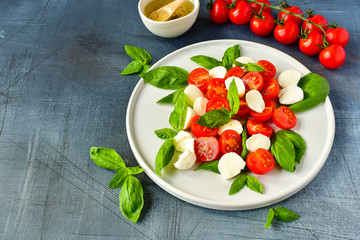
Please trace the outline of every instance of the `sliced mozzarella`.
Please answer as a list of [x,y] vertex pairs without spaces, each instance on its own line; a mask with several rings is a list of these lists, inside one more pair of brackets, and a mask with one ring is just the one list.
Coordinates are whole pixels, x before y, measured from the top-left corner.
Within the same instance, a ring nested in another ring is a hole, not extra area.
[[194,139],[191,133],[190,133],[186,131],[180,131],[174,138],[174,143],[175,149],[179,151],[184,152],[187,150],[194,152]]
[[228,91],[230,86],[230,85],[232,82],[234,80],[237,87],[238,93],[239,93],[239,97],[242,97],[245,93],[245,86],[243,82],[240,78],[236,77],[230,77],[225,80],[225,85]]
[[194,111],[191,107],[187,107],[187,111],[186,115],[185,122],[183,130],[185,130],[189,128],[190,128],[191,123],[192,119],[196,116]]
[[209,101],[207,98],[203,97],[197,97],[195,101],[193,106],[193,110],[194,110],[196,115],[200,115],[201,116],[205,114],[206,112],[206,106]]
[[279,101],[281,104],[288,105],[293,104],[302,100],[303,100],[304,96],[304,92],[303,91],[300,87],[296,86],[288,86],[288,87],[281,89],[278,96],[279,97]]
[[255,62],[254,60],[250,58],[245,56],[242,56],[236,59],[235,60],[235,61],[245,64],[251,63],[255,63]]
[[257,90],[249,90],[251,91],[247,92],[245,98],[246,98],[246,102],[249,108],[254,111],[260,113],[265,109],[265,103],[260,92]]
[[218,169],[220,173],[225,179],[229,179],[239,174],[246,164],[244,160],[236,153],[232,152],[231,152],[224,154],[220,159],[218,165]]
[[202,92],[197,86],[191,84],[187,86],[184,91],[186,98],[187,103],[191,106],[193,106],[196,99],[196,98],[201,97],[203,97],[203,93]]
[[240,134],[242,133],[243,129],[242,124],[237,120],[233,119],[231,120],[227,123],[225,125],[221,126],[218,128],[218,132],[220,135],[226,130],[233,130],[239,133]]
[[246,140],[246,148],[251,152],[253,152],[260,148],[262,148],[268,150],[269,150],[271,143],[270,138],[264,135],[260,134],[255,134]]
[[279,85],[283,88],[287,87],[288,86],[296,86],[298,83],[301,77],[301,73],[299,71],[295,70],[285,70],[279,75],[278,80]]
[[178,159],[174,164],[175,167],[180,170],[185,170],[189,169],[194,165],[196,161],[196,157],[195,153],[188,150],[187,150],[181,154]]
[[211,79],[214,78],[225,78],[227,71],[228,70],[224,67],[222,66],[219,66],[215,67],[210,70],[209,69],[209,74]]

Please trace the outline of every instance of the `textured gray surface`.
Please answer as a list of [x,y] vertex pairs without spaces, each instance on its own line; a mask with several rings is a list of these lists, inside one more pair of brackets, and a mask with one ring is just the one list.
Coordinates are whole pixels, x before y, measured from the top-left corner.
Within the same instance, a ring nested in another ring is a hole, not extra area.
[[[351,39],[347,47],[347,60],[342,67],[334,71],[324,69],[316,58],[302,55],[296,46],[285,46],[276,42],[273,37],[258,37],[251,33],[248,26],[236,26],[232,24],[217,25],[210,22],[205,6],[206,1],[202,0],[200,14],[194,26],[184,35],[175,39],[163,39],[153,35],[144,28],[137,13],[137,1],[113,1],[19,0],[15,1],[0,1],[0,200],[0,239],[225,239],[359,239],[360,221],[360,171],[359,156],[360,136],[359,51],[360,5],[358,1],[345,0],[341,1],[331,0],[301,1],[298,6],[305,10],[310,6],[319,13],[345,27],[349,30]],[[153,57],[153,63],[176,49],[194,43],[207,40],[233,38],[259,42],[279,49],[296,58],[311,70],[326,77],[332,86],[330,96],[336,117],[336,134],[333,148],[325,165],[316,178],[300,192],[276,205],[287,207],[299,213],[301,217],[298,221],[287,223],[276,222],[271,228],[264,230],[267,211],[272,206],[255,210],[233,212],[212,210],[195,206],[179,200],[158,187],[144,174],[138,175],[144,187],[145,205],[139,222],[135,224],[127,220],[122,216],[118,206],[118,189],[111,190],[106,187],[114,173],[97,167],[90,158],[88,153],[91,146],[102,146],[116,149],[130,166],[138,165],[128,143],[125,124],[126,108],[131,93],[138,80],[136,76],[121,77],[119,73],[130,62],[123,48],[124,43],[147,49]]]

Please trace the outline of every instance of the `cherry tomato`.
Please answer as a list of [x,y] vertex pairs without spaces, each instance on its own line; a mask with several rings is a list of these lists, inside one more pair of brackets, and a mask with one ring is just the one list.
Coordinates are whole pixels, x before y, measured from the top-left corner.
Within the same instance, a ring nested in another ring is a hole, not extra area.
[[260,73],[263,78],[264,81],[266,81],[273,78],[275,76],[276,72],[276,67],[270,62],[266,60],[260,60],[256,63],[265,69],[265,71],[261,72]]
[[[294,21],[298,26],[300,26],[303,20],[300,18],[289,14],[281,10],[278,16],[278,20],[282,20],[285,24],[290,21]],[[299,7],[295,6],[291,6],[283,9],[286,10],[296,14],[301,14],[303,13],[301,9]]]
[[333,44],[337,44],[343,47],[345,47],[347,44],[349,40],[349,34],[347,30],[344,28],[338,27],[336,28],[330,28],[327,30],[326,31],[326,40],[330,45]]
[[275,100],[278,96],[280,89],[280,87],[276,79],[272,78],[272,79],[265,81],[264,82],[263,89],[262,87],[261,93],[263,97],[264,100]]
[[343,47],[337,44],[333,44],[328,47],[322,50],[319,55],[319,59],[321,64],[325,67],[331,69],[335,69],[341,66],[345,60],[346,56],[346,53]]
[[270,126],[263,122],[252,119],[249,119],[247,122],[247,130],[250,135],[258,134],[262,134],[269,137],[272,135],[273,130]]
[[223,0],[217,0],[212,3],[211,5],[211,2],[208,6],[210,19],[215,23],[219,23],[219,24],[227,22],[229,18],[229,9],[230,8],[226,7],[229,3],[227,1]]
[[[252,10],[259,14],[259,13],[261,9],[261,5],[253,2],[251,2],[250,5],[251,10]],[[271,3],[267,0],[257,0],[258,2],[263,3],[269,5],[271,5]],[[263,7],[263,12],[266,12],[271,13],[271,8],[267,7]]]
[[194,144],[194,148],[197,159],[203,162],[207,162],[217,159],[215,158],[219,155],[220,149],[218,140],[214,137],[200,137],[195,140]]
[[277,25],[274,30],[274,35],[276,40],[281,43],[287,45],[294,43],[297,40],[300,33],[300,29],[298,25],[293,21],[289,21],[283,25]]
[[[324,17],[321,15],[314,15],[314,16],[307,19],[319,25],[325,25],[321,27],[326,31],[328,28],[327,23],[328,25],[328,22],[325,17]],[[307,32],[311,30],[318,31],[321,33],[323,33],[323,31],[318,27],[312,24],[307,22],[308,21],[304,21],[302,24],[302,30],[305,32]]]
[[275,162],[274,158],[270,152],[262,148],[258,148],[255,152],[251,152],[246,158],[246,164],[250,171],[256,174],[262,175],[267,173],[272,170],[275,166]]
[[244,117],[248,115],[250,110],[250,109],[247,104],[245,98],[240,98],[240,104],[238,112],[235,115],[239,117]]
[[245,74],[245,75],[242,79],[245,85],[246,89],[251,90],[258,90],[260,91],[263,87],[264,81],[262,75],[258,72],[249,72]]
[[259,36],[266,36],[271,33],[275,26],[274,18],[271,14],[267,12],[263,12],[262,15],[263,16],[259,18],[256,16],[252,17],[251,21],[250,22],[250,28],[252,32]]
[[237,1],[235,5],[235,8],[230,9],[229,13],[229,17],[231,22],[238,25],[242,25],[247,24],[250,20],[252,16],[252,12],[248,3],[244,1]]
[[215,78],[211,79],[208,85],[206,93],[206,97],[209,99],[212,99],[218,97],[226,98],[227,96],[227,90],[225,84],[225,79],[218,78]]
[[191,84],[195,85],[202,91],[206,90],[208,83],[210,80],[210,78],[208,70],[204,68],[197,68],[190,72],[188,79],[188,83]]
[[230,152],[235,152],[240,155],[241,155],[242,149],[242,139],[239,133],[233,130],[226,130],[221,134],[219,140],[221,154],[222,153],[224,154]]
[[301,51],[302,52],[307,55],[312,56],[316,55],[317,54],[322,50],[321,46],[323,45],[323,41],[322,34],[317,31],[311,31],[310,33],[306,34],[302,37],[300,38],[299,43],[299,47]]
[[252,110],[250,110],[250,115],[256,120],[264,122],[265,121],[270,120],[273,115],[274,110],[275,106],[275,103],[271,100],[264,100],[265,104],[265,108],[262,113],[259,113]]
[[290,129],[296,126],[297,122],[297,119],[295,115],[292,111],[292,110],[285,106],[281,106],[274,111],[273,116],[273,121],[276,126],[283,129]]
[[191,122],[191,132],[197,137],[211,137],[216,136],[218,132],[218,128],[209,128],[202,126],[195,122],[201,117],[198,115],[194,117]]
[[237,66],[236,66],[232,68],[227,72],[225,79],[227,79],[229,77],[235,77],[242,78],[244,75],[244,71],[241,67]]
[[229,103],[227,99],[219,97],[211,99],[210,99],[206,106],[206,112],[217,109],[227,108],[225,109],[230,110],[229,105]]

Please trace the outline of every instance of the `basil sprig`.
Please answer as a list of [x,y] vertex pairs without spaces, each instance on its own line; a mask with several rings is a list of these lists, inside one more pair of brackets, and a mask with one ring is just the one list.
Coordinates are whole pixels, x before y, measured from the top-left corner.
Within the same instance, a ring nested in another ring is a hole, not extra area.
[[222,66],[222,62],[217,60],[217,59],[210,57],[202,55],[198,55],[190,58],[192,61],[209,70],[213,68],[218,66]]
[[146,82],[158,88],[174,90],[187,86],[189,73],[185,70],[181,68],[174,66],[162,66],[164,67],[159,67],[146,72],[142,76],[145,81]]
[[250,189],[261,194],[263,194],[263,190],[262,185],[258,179],[254,176],[250,175],[246,175],[245,173],[240,173],[239,175],[230,186],[229,195],[232,195],[240,191],[245,185]]
[[194,171],[201,170],[206,170],[211,171],[215,173],[220,174],[219,169],[218,171],[218,166],[219,160],[214,160],[212,161],[211,161],[203,163],[196,168],[195,167]]
[[158,104],[175,104],[176,101],[179,95],[183,92],[184,92],[185,88],[181,88],[168,95],[164,97],[157,101]]
[[129,56],[134,60],[119,74],[122,75],[128,75],[137,73],[141,73],[141,74],[147,71],[150,67],[149,63],[150,63],[152,59],[149,53],[143,49],[136,47],[128,45],[124,45],[125,50],[128,56]]
[[243,67],[245,70],[253,72],[262,72],[266,70],[258,64],[254,63],[246,63],[248,64],[241,63],[237,61],[234,61],[234,64],[237,66]]
[[274,218],[275,218],[280,221],[285,222],[289,222],[294,221],[300,218],[300,215],[293,211],[289,209],[282,207],[278,206],[273,209],[269,209],[265,226],[265,230],[266,229],[271,226]]
[[175,151],[174,141],[173,138],[169,138],[163,143],[158,152],[156,156],[155,163],[155,170],[157,175],[161,176],[161,172],[163,168],[169,164],[174,155]]

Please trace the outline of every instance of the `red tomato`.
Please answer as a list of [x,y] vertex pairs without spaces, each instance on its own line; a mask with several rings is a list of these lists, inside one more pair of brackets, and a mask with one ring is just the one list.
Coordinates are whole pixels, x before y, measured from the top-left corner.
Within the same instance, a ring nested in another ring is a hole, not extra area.
[[233,130],[225,130],[220,136],[219,141],[220,147],[220,151],[224,154],[230,152],[235,152],[240,155],[241,155],[242,149],[242,139],[239,133]]
[[[251,10],[252,10],[259,14],[259,13],[261,9],[261,5],[253,2],[251,2],[250,5]],[[269,5],[271,5],[271,3],[267,0],[257,0],[258,2],[263,3]],[[271,8],[267,7],[263,7],[263,12],[266,12],[271,13]]]
[[244,75],[244,71],[241,67],[237,66],[232,68],[227,72],[225,79],[227,79],[229,77],[235,77],[242,78]]
[[250,109],[247,104],[245,98],[240,98],[240,104],[238,112],[235,115],[239,117],[244,117],[248,115],[250,110]]
[[[324,30],[326,31],[328,28],[327,23],[328,25],[326,18],[321,15],[315,15],[312,17],[308,18],[308,19],[316,24],[321,25]],[[323,33],[323,31],[318,27],[312,24],[307,22],[308,21],[304,21],[302,24],[302,30],[305,32],[307,32],[311,30],[318,31],[321,33]]]
[[265,102],[265,108],[262,113],[259,113],[252,110],[250,110],[250,115],[256,120],[264,122],[265,121],[270,120],[273,115],[273,114],[275,107],[275,103],[271,100],[264,100]]
[[263,122],[252,119],[248,119],[247,124],[247,130],[250,135],[258,134],[262,134],[269,137],[272,135],[273,130],[270,126]]
[[[290,21],[294,21],[298,26],[300,26],[302,22],[302,19],[298,17],[291,15],[283,11],[280,11],[278,18],[278,20],[283,20],[284,23],[286,23]],[[301,14],[303,13],[301,9],[299,7],[295,6],[291,6],[283,9],[286,10],[296,14]]]
[[225,84],[225,79],[216,78],[212,78],[214,79],[211,79],[208,85],[206,93],[206,97],[209,99],[212,99],[218,97],[226,98],[227,96],[227,90]]
[[349,40],[349,34],[347,30],[344,28],[339,27],[335,28],[329,28],[326,32],[326,40],[330,45],[333,44],[337,44],[343,47],[345,47],[347,44]]
[[266,60],[260,60],[256,63],[265,69],[265,71],[261,72],[260,73],[263,78],[264,81],[266,81],[273,78],[275,76],[276,72],[276,67],[270,62]]
[[219,23],[219,24],[227,22],[229,18],[229,9],[230,8],[226,7],[229,3],[227,1],[223,0],[217,0],[208,6],[210,19],[215,23]]
[[346,53],[343,47],[337,44],[333,44],[328,47],[322,50],[319,55],[319,59],[321,64],[325,67],[331,69],[335,69],[341,66],[345,60],[346,56]]
[[246,89],[251,90],[258,90],[260,91],[263,87],[264,81],[262,75],[258,72],[248,72],[242,79],[245,85]]
[[207,87],[210,80],[210,78],[208,70],[204,68],[197,68],[190,72],[188,79],[188,83],[191,84],[195,85],[202,91],[204,91]]
[[261,93],[263,97],[264,100],[275,100],[278,96],[280,89],[280,87],[276,79],[272,78],[264,82],[263,89],[262,87]]
[[313,56],[319,53],[322,49],[323,48],[319,47],[323,45],[323,41],[322,34],[317,31],[312,31],[309,33],[304,35],[304,37],[301,37],[299,41],[299,47],[301,51],[302,52],[307,55],[312,56]]
[[297,40],[300,33],[300,29],[298,25],[293,21],[289,21],[283,25],[277,25],[274,30],[274,35],[276,40],[281,43],[287,45],[294,43]]
[[256,174],[262,175],[267,173],[272,170],[275,166],[275,162],[274,158],[270,152],[262,148],[258,148],[255,152],[251,152],[246,158],[246,164],[250,171]]
[[296,116],[295,115],[292,111],[292,110],[285,106],[282,106],[280,107],[274,111],[273,116],[273,121],[276,126],[283,129],[290,129],[296,126],[297,122]]
[[252,16],[252,12],[248,3],[244,1],[237,1],[235,5],[235,8],[230,9],[229,13],[229,17],[231,22],[238,25],[242,25],[247,24],[250,20]]
[[194,148],[197,159],[203,162],[207,162],[217,159],[215,158],[219,155],[220,149],[218,140],[214,137],[200,137],[195,140],[194,144]]
[[216,136],[218,132],[218,128],[209,128],[202,126],[195,122],[201,117],[198,115],[193,118],[191,122],[191,132],[197,137],[211,137]]
[[253,16],[250,22],[250,28],[252,32],[259,36],[266,36],[271,33],[275,26],[274,18],[271,14],[267,12],[263,12],[262,15],[264,17],[257,18],[259,17]]
[[227,99],[219,97],[211,99],[210,99],[206,106],[206,112],[217,109],[227,108],[225,109],[230,110],[229,105],[229,103]]

